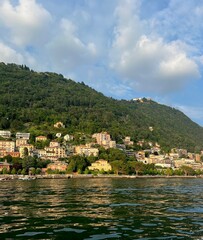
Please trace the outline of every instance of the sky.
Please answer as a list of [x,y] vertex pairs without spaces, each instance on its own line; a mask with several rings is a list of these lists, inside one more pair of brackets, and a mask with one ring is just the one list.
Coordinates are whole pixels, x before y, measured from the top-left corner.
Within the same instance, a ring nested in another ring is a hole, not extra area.
[[93,88],[107,96],[119,99],[131,99],[141,97],[149,97],[158,102],[180,110],[203,127],[203,23],[203,0],[67,0],[0,0],[0,62],[21,64],[25,64],[35,71],[57,72],[78,82],[83,82]]

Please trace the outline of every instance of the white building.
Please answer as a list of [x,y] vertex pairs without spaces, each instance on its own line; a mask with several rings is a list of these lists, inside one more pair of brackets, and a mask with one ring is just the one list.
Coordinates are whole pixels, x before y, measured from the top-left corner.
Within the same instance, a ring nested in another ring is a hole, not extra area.
[[0,130],[0,136],[4,138],[10,138],[11,136],[11,132],[9,131]]
[[30,133],[23,133],[17,132],[16,134],[16,138],[19,139],[20,138],[29,140],[30,136]]

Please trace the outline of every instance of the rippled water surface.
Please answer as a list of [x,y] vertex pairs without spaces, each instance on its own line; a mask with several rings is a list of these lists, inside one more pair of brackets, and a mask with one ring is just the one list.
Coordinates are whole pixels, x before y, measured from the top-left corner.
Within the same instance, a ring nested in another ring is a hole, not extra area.
[[203,239],[203,179],[101,179],[62,179],[23,181],[14,181],[0,182],[0,239],[71,239],[75,240],[80,239],[90,240],[111,239],[199,239]]

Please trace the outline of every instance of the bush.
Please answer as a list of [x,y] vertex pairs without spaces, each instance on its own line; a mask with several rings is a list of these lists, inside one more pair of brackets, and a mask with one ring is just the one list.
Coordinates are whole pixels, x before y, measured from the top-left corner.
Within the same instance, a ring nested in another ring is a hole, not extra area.
[[11,174],[16,174],[16,169],[14,167],[11,172]]
[[41,169],[39,168],[37,168],[35,173],[38,174],[42,173],[41,172]]
[[26,173],[26,169],[24,167],[21,172],[22,175],[25,175]]

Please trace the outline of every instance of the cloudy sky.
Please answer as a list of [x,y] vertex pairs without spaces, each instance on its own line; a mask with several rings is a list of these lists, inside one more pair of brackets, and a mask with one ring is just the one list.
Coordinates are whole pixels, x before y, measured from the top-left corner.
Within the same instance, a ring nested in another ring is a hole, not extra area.
[[189,116],[193,120],[203,126],[203,5],[203,0],[69,0],[0,0],[0,61],[8,63],[13,62],[19,64],[24,64],[37,71],[54,71],[74,80],[83,82],[108,96],[118,99],[131,99],[137,97],[150,97],[156,101],[179,109]]

